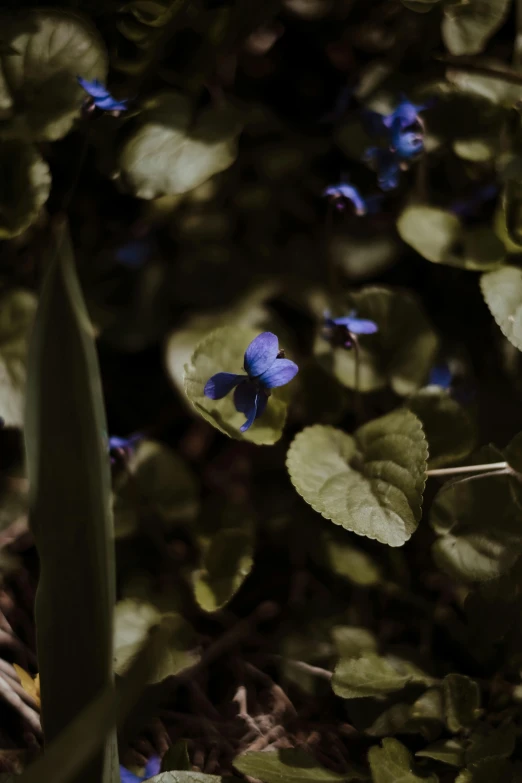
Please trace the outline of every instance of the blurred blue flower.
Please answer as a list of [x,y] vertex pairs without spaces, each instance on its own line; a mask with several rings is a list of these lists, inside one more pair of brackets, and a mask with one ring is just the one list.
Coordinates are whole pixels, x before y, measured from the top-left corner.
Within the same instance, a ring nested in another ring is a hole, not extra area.
[[398,187],[401,168],[401,160],[395,153],[390,150],[384,149],[377,147],[367,148],[364,157],[365,161],[371,164],[376,169],[377,173],[378,183],[383,191],[388,191]]
[[141,776],[136,775],[121,765],[120,766],[120,775],[121,783],[140,783],[159,774],[161,767],[161,760],[159,756],[152,756],[145,766],[144,775],[140,777]]
[[325,338],[335,346],[342,347],[349,349],[352,347],[357,335],[364,335],[373,334],[378,331],[378,327],[376,323],[368,319],[358,318],[354,309],[347,316],[332,318],[329,312],[324,312],[324,326],[326,330]]
[[390,137],[391,143],[390,150],[403,160],[407,160],[420,154],[424,148],[424,142],[423,135],[417,131],[406,131],[402,129],[398,121],[392,125]]
[[95,106],[106,111],[125,111],[128,107],[128,100],[118,101],[112,97],[107,88],[97,79],[89,81],[78,76],[77,81],[82,87],[91,97]]
[[115,436],[109,437],[107,445],[110,457],[111,465],[116,462],[115,456],[121,460],[129,458],[135,449],[144,437],[142,433],[137,433],[126,438],[122,438]]
[[142,266],[152,254],[153,250],[153,244],[149,238],[132,240],[124,245],[117,249],[115,257],[118,262],[130,268],[138,268]]
[[450,205],[449,210],[455,214],[463,218],[473,216],[476,211],[484,204],[496,198],[499,188],[497,184],[491,183],[480,188],[473,196],[468,199],[457,200]]
[[444,389],[450,389],[453,379],[453,375],[448,365],[446,364],[440,364],[433,367],[430,372],[428,381],[428,385],[433,385],[438,386]]
[[327,196],[339,211],[345,210],[347,202],[351,202],[355,209],[355,214],[361,216],[366,214],[368,210],[366,202],[355,187],[346,182],[341,182],[337,184],[329,186],[323,191],[323,196]]
[[423,123],[422,119],[419,115],[419,113],[429,107],[426,105],[416,105],[409,101],[405,95],[401,94],[399,103],[395,110],[389,114],[383,116],[383,125],[389,129],[396,125],[402,130],[417,124],[422,127]]
[[246,420],[239,430],[244,433],[265,410],[272,388],[283,386],[294,378],[298,371],[297,365],[283,356],[280,350],[277,336],[270,332],[264,332],[256,337],[247,348],[244,357],[244,369],[247,376],[224,372],[213,375],[206,384],[204,390],[205,397],[215,400],[221,399],[234,389],[234,404],[237,410],[245,415]]

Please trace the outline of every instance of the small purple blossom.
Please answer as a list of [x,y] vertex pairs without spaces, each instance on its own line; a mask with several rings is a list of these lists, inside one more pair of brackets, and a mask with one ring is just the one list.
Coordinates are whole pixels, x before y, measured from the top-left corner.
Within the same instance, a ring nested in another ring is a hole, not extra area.
[[335,346],[351,349],[358,335],[367,335],[377,333],[378,327],[376,323],[368,319],[364,319],[356,317],[356,311],[352,310],[347,316],[332,318],[329,312],[324,313],[325,338]]
[[106,87],[97,79],[90,81],[77,76],[77,81],[93,100],[93,105],[105,111],[116,111],[118,112],[127,110],[128,106],[128,100],[117,101],[110,93]]
[[403,160],[407,160],[420,154],[424,148],[424,142],[423,135],[417,131],[409,130],[403,130],[397,120],[392,126],[390,136],[390,150]]
[[368,210],[366,202],[355,187],[346,182],[341,182],[337,184],[329,186],[323,191],[323,196],[328,197],[339,211],[343,211],[346,207],[347,202],[351,202],[355,209],[355,214],[361,216],[366,214]]
[[239,430],[244,433],[265,411],[271,389],[285,385],[294,378],[298,371],[297,365],[289,359],[284,358],[284,352],[280,351],[277,336],[270,332],[264,332],[256,337],[247,348],[244,357],[244,368],[246,375],[223,372],[213,375],[206,384],[204,390],[205,397],[215,400],[222,399],[234,389],[234,404],[237,411],[245,414],[246,420]]
[[453,379],[453,375],[448,365],[446,364],[440,364],[435,366],[431,369],[428,381],[428,385],[437,386],[444,389],[450,389]]
[[111,459],[111,463],[114,464],[116,457],[127,459],[130,457],[140,442],[143,440],[144,436],[140,433],[137,433],[126,438],[121,438],[117,436],[108,437],[108,449]]
[[398,187],[400,177],[401,165],[401,160],[395,153],[390,150],[384,149],[377,147],[367,148],[364,157],[365,161],[371,164],[377,172],[378,184],[383,191],[388,191]]
[[148,761],[145,767],[144,774],[143,776],[136,775],[121,765],[120,766],[120,775],[121,783],[140,783],[159,774],[161,767],[161,760],[159,756],[152,756]]
[[472,217],[480,208],[484,204],[496,198],[499,191],[499,186],[493,182],[480,188],[474,195],[467,199],[458,200],[454,202],[449,206],[449,210],[455,214],[463,218]]
[[406,96],[402,94],[398,105],[393,112],[388,115],[384,115],[382,120],[385,127],[392,129],[394,125],[399,127],[402,131],[414,125],[418,125],[423,127],[423,120],[418,114],[429,107],[426,105],[416,105],[409,101]]

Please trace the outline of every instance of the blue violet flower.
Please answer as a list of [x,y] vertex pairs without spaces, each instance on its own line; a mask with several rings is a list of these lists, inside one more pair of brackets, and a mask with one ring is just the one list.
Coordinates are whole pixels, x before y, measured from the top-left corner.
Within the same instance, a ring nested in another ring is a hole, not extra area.
[[404,94],[402,94],[398,105],[393,112],[388,115],[384,115],[383,120],[383,124],[390,130],[394,125],[398,125],[402,131],[414,125],[418,125],[423,127],[423,120],[418,114],[429,107],[426,105],[416,105],[410,102]]
[[247,348],[244,357],[244,368],[246,375],[223,372],[213,375],[206,384],[204,390],[205,397],[215,400],[222,399],[234,389],[234,404],[237,411],[245,414],[246,420],[239,430],[244,433],[265,411],[271,389],[285,385],[294,378],[298,371],[297,365],[289,359],[284,358],[284,351],[280,350],[277,336],[270,332],[264,332],[256,337]]
[[121,765],[120,766],[120,775],[121,783],[140,783],[159,774],[161,766],[161,760],[159,756],[152,756],[146,764],[143,777],[136,775]]
[[329,186],[323,191],[323,196],[328,197],[337,210],[342,211],[346,208],[347,202],[351,202],[355,209],[355,214],[361,216],[366,214],[368,210],[366,202],[355,187],[345,182],[341,182],[337,184]]
[[430,372],[428,381],[428,385],[438,386],[439,387],[447,390],[451,387],[453,379],[453,375],[448,365],[446,364],[440,364],[433,367]]
[[105,111],[116,111],[118,112],[127,110],[128,104],[127,100],[118,101],[112,96],[108,90],[99,80],[95,79],[91,81],[82,78],[78,76],[77,81],[92,99],[92,105]]
[[332,318],[328,312],[325,312],[324,316],[325,338],[335,347],[341,347],[350,350],[357,339],[357,335],[364,335],[373,334],[378,331],[378,327],[376,323],[368,319],[364,319],[356,317],[356,312],[352,310],[347,316]]

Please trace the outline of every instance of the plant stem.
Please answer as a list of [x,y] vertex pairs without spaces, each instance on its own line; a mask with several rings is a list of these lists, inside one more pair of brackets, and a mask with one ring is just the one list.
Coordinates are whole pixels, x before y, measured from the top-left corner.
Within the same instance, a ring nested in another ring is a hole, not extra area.
[[500,462],[487,464],[464,466],[427,470],[427,476],[436,476],[453,475],[465,473],[472,473],[489,472],[493,473],[500,472],[508,472],[509,466],[507,462]]

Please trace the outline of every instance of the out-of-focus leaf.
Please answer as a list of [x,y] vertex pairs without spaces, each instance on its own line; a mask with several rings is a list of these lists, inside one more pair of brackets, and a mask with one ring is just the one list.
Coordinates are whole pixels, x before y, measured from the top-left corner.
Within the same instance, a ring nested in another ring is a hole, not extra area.
[[161,772],[174,771],[187,771],[191,769],[191,765],[188,750],[187,744],[185,740],[179,740],[169,748],[162,759],[161,768]]
[[3,118],[0,122],[0,137],[36,141],[59,139],[69,131],[80,112],[86,93],[77,81],[77,75],[89,80],[98,79],[105,83],[107,71],[107,56],[102,39],[91,22],[76,11],[35,9],[15,14],[6,14],[2,21],[2,36],[19,54],[3,54],[0,75],[0,105],[3,111]]
[[332,630],[332,635],[338,656],[341,658],[360,657],[362,653],[377,653],[377,641],[374,635],[364,628],[351,626],[335,626]]
[[468,765],[475,764],[491,759],[506,759],[510,757],[514,751],[517,735],[517,731],[514,723],[505,723],[495,728],[493,728],[487,724],[482,725],[472,732],[469,738],[469,744],[466,750],[465,758]]
[[[446,72],[446,79],[457,87],[460,91],[480,96],[495,104],[510,108],[522,98],[522,89],[520,85],[510,83],[499,78],[493,78],[484,74],[468,73],[449,67]],[[494,71],[505,69],[505,63],[490,57],[473,59],[475,64]]]
[[[422,386],[435,359],[438,347],[438,340],[417,299],[403,290],[367,287],[361,291],[350,295],[345,311],[355,309],[358,317],[373,320],[378,326],[379,331],[375,334],[360,338],[359,391],[366,392],[384,388],[389,385],[398,394],[402,396],[410,394]],[[332,370],[341,383],[351,389],[356,388],[356,370],[357,352],[341,348],[332,348],[322,335],[316,336],[315,353],[325,368]]]
[[504,759],[490,759],[485,761],[469,765],[466,769],[462,770],[455,780],[455,783],[510,783],[512,776],[512,766],[510,762]]
[[149,779],[153,783],[223,783],[226,779],[220,776],[212,775],[196,771],[182,770],[180,771],[169,771],[161,772],[160,774]]
[[420,751],[417,751],[416,756],[428,758],[460,768],[464,765],[464,746],[463,742],[456,739],[449,739],[436,742]]
[[373,783],[438,783],[438,777],[434,774],[419,776],[414,770],[413,758],[405,746],[394,738],[387,738],[382,741],[382,747],[372,747],[368,753],[368,757],[372,775]]
[[253,564],[253,541],[251,531],[233,528],[220,530],[210,541],[203,558],[202,568],[195,573],[193,578],[195,595],[197,601],[201,608],[208,612],[213,612],[224,606],[237,591],[250,572]]
[[2,296],[0,300],[0,415],[8,426],[22,427],[23,421],[24,396],[26,379],[26,360],[28,340],[32,326],[37,305],[34,295],[21,289],[14,289]]
[[386,658],[373,653],[365,653],[362,657],[356,658],[341,659],[335,669],[332,679],[332,687],[335,693],[342,698],[351,699],[367,697],[378,697],[398,691],[410,684],[430,684],[431,678],[410,662],[390,657]]
[[442,0],[402,0],[404,6],[410,10],[414,11],[417,13],[426,13],[432,10],[435,5]]
[[442,25],[442,33],[445,44],[453,55],[477,54],[482,51],[490,38],[496,32],[506,19],[512,0],[469,0],[464,3],[459,2],[446,4],[444,11],[444,17]]
[[399,703],[392,706],[383,712],[366,732],[369,736],[381,737],[398,734],[420,734],[428,740],[432,740],[441,734],[443,727],[443,717],[442,698],[438,687],[428,690],[412,704],[406,703]]
[[335,574],[344,578],[355,584],[367,587],[377,584],[381,578],[381,572],[376,562],[365,552],[357,548],[347,540],[345,535],[341,536],[336,535],[336,531],[323,530],[320,537],[323,547],[316,546],[315,551],[310,552],[311,556],[316,558],[318,562],[325,563]]
[[[40,576],[35,611],[38,636],[46,642],[38,647],[43,725],[47,742],[51,744],[96,696],[113,683],[112,660],[114,585],[113,527],[110,506],[109,462],[103,437],[106,426],[94,338],[77,278],[73,251],[66,224],[61,222],[55,229],[52,251],[35,321],[28,364],[25,438],[30,490],[30,524],[39,554]],[[118,775],[116,750],[113,735],[107,735],[103,749],[74,779],[75,783],[97,780],[114,783]]]
[[186,193],[232,164],[236,156],[236,145],[241,126],[238,111],[231,107],[205,109],[194,123],[193,108],[189,99],[180,93],[165,91],[146,100],[135,123],[133,132],[127,136],[120,151],[118,175],[126,188],[139,198],[152,199],[162,196]]
[[486,271],[497,268],[504,261],[505,253],[503,245],[492,229],[487,226],[474,227],[467,229],[463,227],[459,218],[451,212],[439,208],[427,206],[409,206],[400,215],[397,225],[400,236],[422,256],[433,263],[440,263],[476,271]]
[[246,440],[259,445],[272,445],[281,437],[286,417],[287,401],[291,384],[272,391],[266,410],[244,434],[238,430],[245,420],[245,416],[235,410],[232,394],[227,395],[224,399],[216,401],[205,397],[203,391],[206,383],[213,374],[223,371],[242,374],[245,350],[259,332],[248,327],[231,327],[227,326],[216,330],[199,343],[195,350],[190,364],[185,366],[185,389],[188,397],[200,415],[222,432],[230,437]]
[[287,464],[292,482],[301,496],[319,513],[348,530],[393,546],[402,546],[412,535],[420,518],[425,477],[427,446],[420,422],[410,411],[400,410],[369,423],[357,430],[353,437],[331,427],[319,425],[306,428],[296,436],[288,451]]
[[159,682],[195,664],[199,657],[193,652],[197,642],[193,629],[180,615],[173,613],[163,614],[152,604],[131,599],[126,599],[115,604],[114,671],[120,675],[126,672],[141,648],[151,628],[161,621],[164,628],[170,631],[169,636],[165,640],[165,646],[158,658],[157,665],[153,667],[149,677],[149,683]]
[[7,239],[23,233],[37,218],[41,208],[46,202],[50,192],[51,178],[49,168],[34,146],[13,139],[0,143],[0,176],[4,185],[2,190],[0,218],[0,239]]
[[359,778],[359,774],[353,770],[349,770],[342,774],[330,771],[318,763],[313,756],[303,749],[298,748],[294,749],[280,749],[276,751],[247,752],[235,757],[233,761],[234,767],[243,774],[261,780],[265,783],[341,783],[341,781],[350,781]]
[[196,517],[199,506],[199,494],[197,480],[189,468],[179,455],[164,445],[150,440],[143,440],[128,461],[128,470],[116,479],[113,504],[116,534],[119,538],[134,534],[138,528],[140,514],[151,514],[157,517],[166,529],[181,521],[188,522]]
[[522,350],[522,269],[512,266],[506,266],[500,269],[486,273],[481,278],[481,289],[486,303],[499,327],[507,339],[520,350]]
[[408,408],[420,419],[427,439],[429,452],[428,467],[432,469],[444,465],[449,465],[461,461],[471,453],[476,445],[477,434],[474,423],[466,410],[454,400],[446,390],[432,386],[420,390],[409,398],[406,403]]
[[447,675],[444,679],[443,685],[446,719],[448,727],[452,732],[457,732],[462,729],[470,727],[477,719],[480,705],[480,692],[477,683],[468,677],[456,673]]

